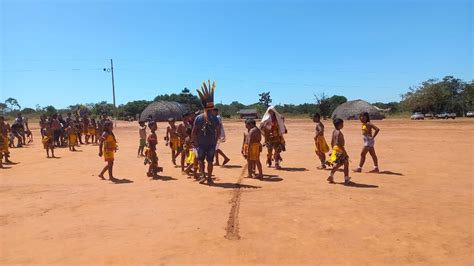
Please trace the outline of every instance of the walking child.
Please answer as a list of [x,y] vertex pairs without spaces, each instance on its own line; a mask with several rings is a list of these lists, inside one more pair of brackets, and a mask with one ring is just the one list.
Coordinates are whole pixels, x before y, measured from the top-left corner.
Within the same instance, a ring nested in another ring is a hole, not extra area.
[[97,129],[97,125],[95,119],[92,118],[89,123],[87,133],[90,139],[91,139],[91,143],[93,143],[97,144],[96,133]]
[[151,133],[147,139],[147,144],[148,148],[145,153],[146,157],[145,162],[145,164],[149,164],[149,166],[147,174],[148,177],[153,177],[157,176],[158,172],[162,172],[163,170],[162,168],[158,166],[158,158],[156,150],[156,147],[158,143],[158,139],[156,134],[157,126],[156,122],[151,120],[148,124],[149,129],[150,127]]
[[146,145],[146,127],[145,122],[141,121],[139,123],[139,144],[137,157],[144,157],[144,149]]
[[109,175],[109,180],[114,182],[119,180],[113,177],[114,154],[117,150],[117,142],[115,136],[113,132],[113,123],[110,121],[106,121],[104,124],[104,129],[102,134],[99,140],[99,157],[103,156],[105,161],[107,164],[102,170],[99,175],[101,179],[105,180],[104,175],[107,170]]
[[43,137],[42,140],[43,146],[46,151],[47,155],[47,158],[50,158],[50,156],[49,152],[51,149],[51,158],[54,158],[55,158],[54,151],[55,146],[54,141],[54,133],[52,128],[51,127],[51,121],[47,121],[44,128],[43,129],[43,134],[42,132]]
[[76,151],[75,147],[77,144],[77,130],[76,126],[74,122],[70,122],[67,128],[66,129],[66,133],[68,137],[68,146],[70,151]]
[[262,150],[261,140],[262,138],[261,130],[256,126],[256,121],[252,119],[248,122],[250,129],[247,138],[248,152],[247,157],[248,173],[248,177],[252,179],[256,167],[259,173],[255,178],[262,178],[263,176],[262,169],[262,165],[260,161],[260,154]]
[[379,133],[380,129],[370,122],[370,118],[369,113],[365,112],[360,114],[359,118],[362,124],[362,133],[364,142],[364,146],[361,152],[361,157],[360,162],[358,168],[353,171],[358,173],[362,172],[362,168],[365,162],[367,153],[369,153],[373,160],[374,164],[374,169],[369,172],[372,173],[379,173],[378,163],[378,159],[374,148],[375,144],[375,138]]
[[344,123],[342,119],[336,118],[333,122],[335,128],[332,135],[331,145],[333,149],[330,157],[327,163],[333,167],[329,176],[327,180],[330,183],[334,183],[334,175],[338,169],[342,166],[344,166],[344,176],[345,184],[349,184],[351,178],[349,176],[349,158],[347,153],[345,149],[345,141],[344,136],[341,130],[344,126]]
[[179,136],[177,133],[177,128],[175,124],[175,119],[173,118],[169,118],[168,120],[169,126],[168,126],[166,131],[166,135],[164,139],[166,142],[166,146],[170,145],[169,146],[171,150],[172,154],[172,161],[173,165],[176,165],[176,158],[179,153],[180,153],[182,148]]
[[316,124],[314,142],[315,140],[315,147],[316,145],[315,151],[320,161],[321,165],[316,168],[321,169],[325,169],[326,167],[326,156],[325,154],[329,152],[329,147],[324,136],[324,126],[320,119],[321,118],[319,113],[315,113],[313,116],[313,120]]
[[224,143],[226,139],[225,131],[223,125],[222,118],[219,114],[219,110],[218,108],[214,108],[213,111],[214,114],[218,119],[220,123],[220,127],[221,129],[219,138],[216,146],[215,161],[215,165],[218,166],[220,165],[219,159],[219,155],[223,157],[224,159],[223,164],[221,165],[225,166],[230,160],[228,156],[224,153],[220,147],[220,144]]

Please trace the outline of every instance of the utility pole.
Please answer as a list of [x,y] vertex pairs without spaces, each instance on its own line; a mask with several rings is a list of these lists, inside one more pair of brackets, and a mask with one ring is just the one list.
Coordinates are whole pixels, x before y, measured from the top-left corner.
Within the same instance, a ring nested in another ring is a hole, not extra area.
[[114,77],[113,61],[114,60],[110,59],[111,67],[112,83],[113,99],[114,110],[116,111],[116,101],[115,94]]
[[[114,113],[115,118],[117,118],[117,109],[116,102],[115,91],[114,76],[113,61],[114,60],[110,59],[110,69],[104,68],[103,70],[106,72],[111,72],[112,86],[113,99]],[[115,121],[115,125],[116,127],[116,123]]]

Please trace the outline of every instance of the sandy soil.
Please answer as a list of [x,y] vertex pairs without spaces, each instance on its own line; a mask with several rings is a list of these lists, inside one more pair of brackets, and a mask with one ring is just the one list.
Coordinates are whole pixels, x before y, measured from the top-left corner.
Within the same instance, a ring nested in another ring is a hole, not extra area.
[[[317,171],[313,140],[313,123],[305,120],[289,120],[288,151],[283,154],[285,170],[263,169],[272,177],[262,181],[242,178],[245,163],[240,154],[241,135],[244,129],[242,122],[225,123],[228,140],[221,148],[232,158],[228,168],[216,168],[216,186],[202,185],[180,174],[180,170],[171,166],[169,149],[161,142],[159,146],[160,163],[165,168],[163,180],[151,180],[145,176],[146,169],[141,158],[136,157],[138,131],[134,123],[119,122],[116,132],[120,149],[116,156],[115,177],[129,179],[131,183],[115,184],[97,179],[97,174],[105,163],[97,155],[97,146],[83,145],[76,154],[62,148],[55,151],[59,159],[46,159],[36,130],[36,142],[28,147],[12,150],[12,159],[20,163],[0,171],[0,264],[191,264],[254,264],[426,264],[472,265],[474,261],[473,238],[473,166],[474,120],[458,120],[452,121],[422,121],[388,120],[375,123],[382,129],[376,145],[383,174],[351,174],[356,186],[332,185],[326,182],[328,171]],[[351,160],[351,168],[356,166],[362,143],[359,122],[346,122],[344,131]],[[365,171],[372,169],[372,161],[368,157]],[[328,120],[326,138],[333,129]],[[342,173],[337,173],[336,182],[343,182]],[[160,124],[159,134],[164,135],[164,125]]]

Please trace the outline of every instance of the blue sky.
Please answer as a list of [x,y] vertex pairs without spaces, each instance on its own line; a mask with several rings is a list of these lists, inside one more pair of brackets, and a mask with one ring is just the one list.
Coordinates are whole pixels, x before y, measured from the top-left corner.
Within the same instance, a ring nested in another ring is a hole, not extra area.
[[134,100],[151,99],[160,94],[178,92],[185,87],[195,90],[204,79],[217,80],[216,102],[230,103],[234,100],[249,104],[257,101],[259,92],[270,91],[275,104],[314,102],[313,94],[344,95],[350,99],[362,98],[371,101],[395,101],[410,87],[430,78],[441,78],[446,75],[454,75],[465,80],[473,80],[473,5],[471,1],[366,1],[355,3],[351,1],[196,1],[20,1],[2,0],[0,4],[0,94],[2,102],[9,97],[17,98],[23,107],[54,105],[61,108],[76,103],[112,101],[110,73],[101,70],[110,65],[109,58],[114,59],[117,100],[119,104]]

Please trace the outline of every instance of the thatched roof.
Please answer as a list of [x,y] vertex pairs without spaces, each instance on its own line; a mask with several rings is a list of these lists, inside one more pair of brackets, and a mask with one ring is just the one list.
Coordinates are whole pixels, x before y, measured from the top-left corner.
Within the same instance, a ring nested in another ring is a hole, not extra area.
[[155,121],[160,122],[166,121],[170,118],[174,118],[176,120],[181,120],[183,114],[189,111],[186,106],[176,102],[161,101],[157,101],[152,103],[142,112],[140,117],[140,121],[147,121],[149,116],[151,115]]
[[351,120],[358,119],[360,114],[364,112],[369,112],[370,118],[376,120],[380,120],[386,117],[378,111],[374,106],[367,102],[362,100],[355,100],[353,101],[349,101],[338,106],[333,112],[331,117],[332,119],[339,118],[346,120]]

